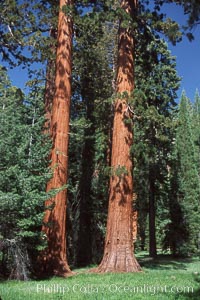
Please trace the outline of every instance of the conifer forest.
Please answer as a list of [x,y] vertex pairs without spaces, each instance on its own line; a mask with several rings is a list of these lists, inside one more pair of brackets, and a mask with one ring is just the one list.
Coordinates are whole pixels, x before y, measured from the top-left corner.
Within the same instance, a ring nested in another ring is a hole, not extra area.
[[[136,255],[144,250],[153,261],[162,253],[175,259],[199,257],[200,253],[200,94],[197,86],[192,99],[188,99],[186,90],[178,97],[181,79],[176,68],[176,57],[171,54],[167,44],[179,45],[185,36],[193,43],[193,30],[200,25],[200,1],[179,0],[156,0],[152,1],[126,0],[48,0],[0,0],[0,231],[0,280],[21,280],[73,276],[77,268],[88,268],[91,274],[114,273],[141,273],[143,267]],[[187,19],[183,27],[161,11],[164,5],[175,5],[177,10],[182,9]],[[8,71],[20,67],[17,77],[27,76],[25,90],[14,85]]]

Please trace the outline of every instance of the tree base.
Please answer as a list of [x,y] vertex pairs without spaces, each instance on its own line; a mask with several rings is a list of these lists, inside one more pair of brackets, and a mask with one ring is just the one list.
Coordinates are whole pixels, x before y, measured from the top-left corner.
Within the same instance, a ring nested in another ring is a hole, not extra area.
[[38,277],[42,278],[54,276],[63,277],[65,278],[71,276],[75,274],[75,273],[71,271],[69,266],[67,262],[63,260],[48,259],[45,257],[41,259],[39,258],[36,272]]
[[68,262],[62,261],[61,260],[57,266],[54,266],[56,267],[52,270],[54,275],[54,276],[63,277],[67,277],[73,275],[73,273],[70,269],[67,263]]
[[93,272],[98,273],[123,273],[140,272],[141,268],[134,255],[131,253],[124,255],[123,251],[122,253],[118,252],[117,253],[113,253],[107,254],[109,253],[104,254],[104,256],[101,263],[100,264],[97,268],[93,270]]

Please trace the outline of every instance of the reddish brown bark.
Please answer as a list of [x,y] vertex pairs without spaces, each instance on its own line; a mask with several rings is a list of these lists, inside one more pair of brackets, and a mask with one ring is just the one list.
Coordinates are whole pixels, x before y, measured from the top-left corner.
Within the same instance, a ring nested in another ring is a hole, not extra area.
[[[133,253],[133,190],[132,167],[132,161],[130,153],[130,149],[133,141],[132,126],[130,121],[126,97],[122,93],[126,92],[128,96],[134,90],[134,59],[133,55],[134,45],[134,40],[130,29],[120,27],[119,36],[118,61],[118,67],[116,81],[117,93],[122,95],[116,99],[115,104],[114,121],[113,128],[112,147],[111,166],[114,171],[114,173],[110,180],[110,186],[109,203],[107,225],[107,231],[105,243],[104,254],[102,261],[97,270],[97,272],[136,272],[140,270],[140,267]],[[125,0],[121,2],[121,7],[129,14],[133,14],[137,4],[132,0]],[[117,176],[116,172],[119,168],[127,170]]]
[[51,154],[51,167],[53,172],[53,176],[47,185],[47,191],[54,189],[61,189],[53,198],[45,202],[46,208],[53,204],[54,206],[52,210],[47,209],[45,212],[43,231],[47,235],[48,247],[42,254],[42,271],[52,275],[65,276],[71,273],[70,269],[67,262],[66,253],[66,208],[67,192],[66,187],[63,187],[67,182],[68,151],[69,133],[70,104],[71,92],[71,66],[72,46],[73,26],[71,17],[65,14],[62,10],[64,6],[68,6],[72,4],[72,0],[60,0],[60,8],[58,20],[57,45],[56,60],[55,90],[55,94],[53,99],[52,108],[51,125],[50,129],[53,143]]

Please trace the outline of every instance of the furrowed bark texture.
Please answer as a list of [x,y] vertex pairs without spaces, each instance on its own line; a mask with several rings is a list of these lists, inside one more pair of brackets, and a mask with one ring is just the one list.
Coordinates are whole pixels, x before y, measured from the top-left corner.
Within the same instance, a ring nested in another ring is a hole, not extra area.
[[[132,167],[132,161],[130,153],[130,149],[133,142],[132,127],[129,116],[127,117],[128,112],[127,108],[128,108],[126,97],[118,97],[115,102],[114,122],[113,126],[112,149],[111,166],[114,170],[114,174],[110,180],[110,189],[106,239],[105,242],[104,255],[101,263],[97,269],[97,272],[136,272],[140,270],[140,267],[133,253],[133,190]],[[133,58],[134,42],[133,37],[130,29],[120,26],[119,33],[118,64],[117,76],[116,80],[117,92],[121,94],[126,91],[129,96],[134,88],[134,56]],[[127,13],[131,15],[136,7],[136,3],[132,0],[121,1],[121,6]],[[119,167],[125,169],[126,171],[118,176],[116,174]]]
[[47,209],[45,212],[43,231],[46,234],[48,242],[48,246],[42,257],[42,272],[48,274],[62,276],[66,276],[71,273],[70,269],[67,262],[66,253],[66,210],[67,192],[66,187],[62,188],[67,182],[68,151],[69,133],[70,104],[71,92],[71,62],[73,30],[73,26],[71,17],[64,13],[63,8],[73,4],[71,0],[60,0],[60,7],[58,23],[57,42],[56,64],[55,87],[55,94],[53,100],[52,107],[51,128],[50,126],[53,144],[51,154],[51,167],[53,172],[53,176],[47,185],[47,191],[54,189],[62,189],[52,198],[45,202],[46,208],[53,204],[54,206],[52,210]]

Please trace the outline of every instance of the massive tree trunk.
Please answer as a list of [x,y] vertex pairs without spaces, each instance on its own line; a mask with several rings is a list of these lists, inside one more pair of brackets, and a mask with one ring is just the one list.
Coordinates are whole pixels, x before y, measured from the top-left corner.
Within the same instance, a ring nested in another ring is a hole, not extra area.
[[[107,231],[105,243],[104,254],[102,261],[97,270],[97,272],[136,272],[140,270],[140,267],[133,253],[133,190],[132,167],[132,162],[130,150],[133,141],[132,126],[130,119],[127,99],[134,88],[134,56],[133,58],[134,42],[133,37],[130,29],[120,26],[119,33],[118,64],[116,83],[117,93],[122,95],[120,97],[118,96],[115,102],[112,144],[112,149],[111,166],[113,173],[110,179],[110,188],[109,203],[107,225]],[[121,1],[121,6],[129,15],[133,15],[136,8],[136,1],[130,0]],[[124,91],[128,95],[123,95]]]
[[[51,159],[51,167],[53,174],[47,185],[47,192],[53,189],[60,189],[56,195],[45,203],[46,207],[43,230],[47,237],[48,245],[47,249],[42,254],[42,271],[48,274],[62,276],[66,276],[71,272],[67,262],[66,253],[66,204],[67,192],[66,188],[67,180],[68,152],[69,130],[70,107],[71,89],[71,59],[73,30],[73,26],[71,17],[64,13],[64,6],[72,5],[72,0],[60,0],[60,7],[58,23],[57,42],[56,65],[55,88],[55,94],[53,100],[52,106],[51,127],[50,127],[53,145],[52,144]],[[51,204],[53,209],[47,209]]]

